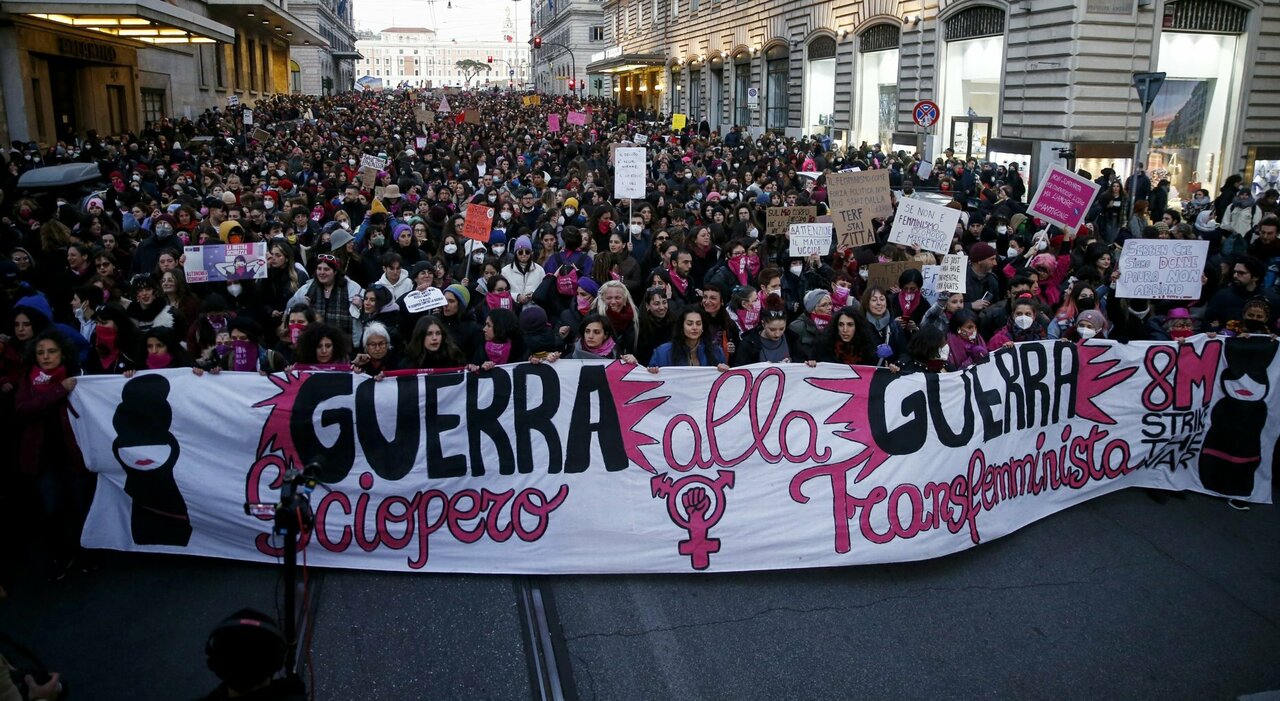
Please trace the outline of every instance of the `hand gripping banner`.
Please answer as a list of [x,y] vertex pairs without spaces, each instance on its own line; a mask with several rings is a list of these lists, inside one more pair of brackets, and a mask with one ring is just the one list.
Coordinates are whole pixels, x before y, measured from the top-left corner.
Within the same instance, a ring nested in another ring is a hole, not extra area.
[[611,573],[761,570],[920,560],[968,549],[1090,498],[1130,486],[1191,490],[1269,503],[1277,430],[1278,344],[1268,339],[1210,339],[1200,336],[1187,343],[1028,343],[993,353],[989,362],[957,373],[898,376],[886,370],[834,365],[758,365],[730,370],[665,368],[658,373],[619,363],[567,361],[501,366],[490,372],[399,376],[378,381],[345,373],[193,375],[179,370],[139,373],[131,378],[84,377],[72,394],[76,436],[99,485],[82,539],[88,547],[272,561],[280,554],[267,517],[246,515],[244,504],[276,502],[283,472],[322,456],[335,480],[312,495],[316,527],[302,542],[312,565],[376,570],[496,573]]

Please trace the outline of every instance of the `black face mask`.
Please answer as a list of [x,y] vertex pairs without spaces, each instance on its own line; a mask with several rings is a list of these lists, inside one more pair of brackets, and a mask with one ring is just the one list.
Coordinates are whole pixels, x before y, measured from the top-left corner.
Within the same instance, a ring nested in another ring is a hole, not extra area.
[[1077,307],[1078,311],[1086,311],[1095,309],[1096,305],[1096,300],[1092,297],[1085,298],[1079,298],[1077,301]]
[[1255,334],[1259,334],[1270,333],[1266,322],[1257,320],[1243,320],[1243,327],[1248,333]]

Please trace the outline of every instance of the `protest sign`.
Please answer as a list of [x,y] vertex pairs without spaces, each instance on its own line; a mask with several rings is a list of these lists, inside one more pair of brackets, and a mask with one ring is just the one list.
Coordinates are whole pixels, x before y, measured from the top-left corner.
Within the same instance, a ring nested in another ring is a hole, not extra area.
[[887,169],[862,172],[849,172],[833,173],[827,177],[828,198],[831,205],[833,221],[837,224],[837,244],[839,248],[862,246],[875,243],[875,234],[872,222],[873,217],[885,218],[892,214],[888,175]]
[[949,292],[965,292],[968,266],[968,256],[964,254],[946,254],[943,258],[935,285],[935,289]]
[[439,105],[437,111],[448,114],[452,111],[447,96],[443,96]]
[[532,106],[537,106],[541,105],[541,95],[531,95],[529,96],[525,96],[522,100],[522,104],[527,107]]
[[922,276],[924,281],[921,290],[922,294],[931,306],[937,303],[940,293],[937,286],[937,280],[941,269],[941,265],[924,265],[921,269]]
[[796,207],[770,207],[766,209],[766,223],[765,234],[775,236],[787,235],[792,224],[807,223],[815,222],[817,214],[817,206],[798,206]]
[[1055,164],[1050,169],[1037,193],[1033,198],[1027,212],[1065,228],[1075,230],[1083,224],[1094,199],[1100,190],[1100,186],[1093,182]]
[[243,124],[247,126],[254,124],[254,115],[253,110],[249,109],[244,109],[242,113],[243,119]]
[[590,117],[588,113],[581,111],[569,111],[567,115],[567,120],[568,124],[576,126],[586,126],[590,121]]
[[554,133],[559,132],[561,127],[560,120],[560,115],[556,113],[549,113],[547,117],[548,132]]
[[415,122],[420,123],[434,123],[434,113],[422,107],[416,107],[414,110]]
[[381,199],[385,193],[386,187],[384,186],[374,186],[374,197],[377,199]]
[[360,183],[362,189],[370,189],[375,188],[378,171],[372,168],[362,167],[359,173]]
[[637,132],[634,136],[634,143],[640,146],[644,146],[648,144],[649,138],[648,136],[642,133]]
[[867,282],[867,287],[878,286],[886,289],[898,286],[898,279],[902,272],[908,269],[922,269],[923,265],[920,261],[910,260],[912,261],[900,261],[870,264]]
[[619,147],[614,150],[614,197],[632,199],[644,197],[646,192],[646,172],[647,168],[646,149],[637,147]]
[[677,130],[685,128],[687,120],[686,114],[676,113],[672,115],[672,129]]
[[232,94],[227,97],[227,103],[228,107],[236,107],[240,105],[240,99],[238,95]]
[[363,154],[361,160],[361,169],[369,168],[375,171],[384,171],[388,162],[388,159],[368,154]]
[[254,279],[262,279],[267,277],[267,267],[266,262],[267,244],[263,242],[220,245],[190,246],[184,247],[185,262],[183,268],[185,275],[185,280],[188,284],[231,280]]
[[416,149],[420,151],[425,149],[428,141],[427,137],[423,136],[415,137],[415,145]]
[[403,299],[406,310],[410,315],[446,306],[447,302],[441,289],[434,287],[429,287],[424,290],[413,290],[406,294]]
[[468,204],[464,216],[464,223],[463,236],[479,241],[485,242],[489,241],[494,213],[493,208],[479,204]]
[[1202,278],[1207,260],[1209,242],[1202,240],[1132,239],[1124,243],[1119,264],[1120,275],[1116,288],[1116,296],[1120,298],[1141,298],[1161,300],[1198,300],[1201,294]]
[[271,133],[261,128],[255,128],[252,134],[252,138],[260,142],[264,142],[269,141],[272,137]]
[[922,250],[945,254],[949,252],[955,232],[955,228],[961,214],[959,210],[913,198],[905,198],[899,204],[888,241],[908,246],[917,246]]
[[933,163],[923,159],[918,165],[916,169],[916,173],[919,179],[926,182],[931,177],[933,170]]
[[1280,392],[1235,393],[1236,377],[1266,388],[1280,384],[1280,363],[1272,340],[1196,336],[1186,343],[1026,342],[957,373],[897,375],[890,370],[840,364],[756,364],[720,373],[713,368],[665,367],[656,374],[622,362],[586,361],[501,365],[483,373],[390,374],[381,381],[348,372],[226,373],[212,379],[180,369],[79,377],[68,414],[76,440],[98,483],[81,539],[83,546],[275,563],[281,542],[271,537],[273,514],[245,515],[244,503],[279,503],[281,474],[323,457],[326,488],[311,495],[315,526],[306,541],[309,566],[410,572],[567,573],[711,572],[816,567],[924,560],[972,549],[1090,499],[1129,487],[1188,490],[1264,503],[1271,501],[1274,449],[1280,434]]
[[789,235],[789,256],[794,257],[806,257],[812,254],[826,255],[830,252],[833,236],[833,224],[820,222],[791,224],[788,231]]
[[481,112],[477,109],[466,109],[463,114],[463,123],[477,125],[481,123]]

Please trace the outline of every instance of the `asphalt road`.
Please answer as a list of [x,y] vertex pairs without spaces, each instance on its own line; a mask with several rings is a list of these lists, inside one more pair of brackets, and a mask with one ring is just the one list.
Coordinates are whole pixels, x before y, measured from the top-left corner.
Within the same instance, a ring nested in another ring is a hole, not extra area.
[[[564,664],[569,689],[582,699],[689,699],[868,698],[921,699],[1229,699],[1280,688],[1280,518],[1271,505],[1235,513],[1219,500],[1193,495],[1159,504],[1130,489],[1059,513],[998,541],[947,558],[899,565],[743,574],[540,578],[543,589],[553,598],[569,659]],[[198,558],[109,554],[100,570],[50,585],[32,568],[8,568],[8,597],[0,601],[0,629],[34,649],[50,667],[62,671],[79,699],[184,699],[197,697],[216,683],[203,664],[203,638],[222,617],[246,604],[273,612],[278,572],[272,567]],[[311,572],[316,609],[310,663],[319,699],[524,699],[532,697],[531,669],[512,577],[384,574],[348,571]]]

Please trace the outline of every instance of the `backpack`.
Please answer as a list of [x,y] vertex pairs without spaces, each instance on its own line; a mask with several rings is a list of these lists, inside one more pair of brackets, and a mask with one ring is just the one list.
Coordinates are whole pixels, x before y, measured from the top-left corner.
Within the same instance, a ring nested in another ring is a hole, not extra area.
[[1247,251],[1247,244],[1243,235],[1239,233],[1232,232],[1223,238],[1222,242],[1221,255],[1225,258],[1229,258],[1240,255],[1245,255]]

